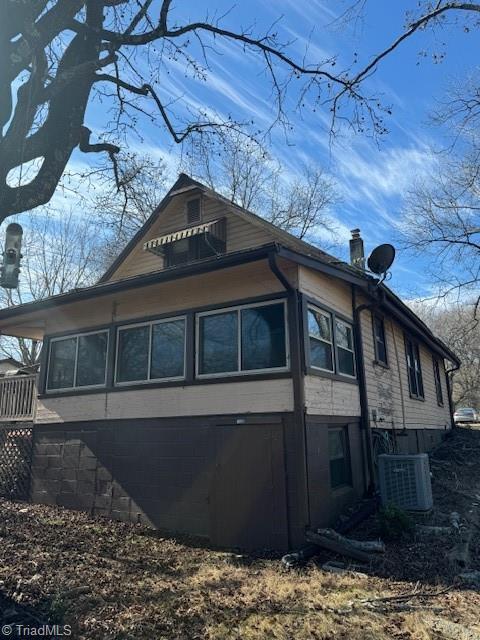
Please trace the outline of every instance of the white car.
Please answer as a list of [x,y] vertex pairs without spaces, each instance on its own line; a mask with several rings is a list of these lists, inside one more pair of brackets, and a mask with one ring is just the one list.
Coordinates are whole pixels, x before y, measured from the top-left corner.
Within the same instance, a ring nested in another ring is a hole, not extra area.
[[479,414],[475,409],[471,408],[458,408],[454,413],[454,420],[455,424],[460,423],[474,423],[479,421]]

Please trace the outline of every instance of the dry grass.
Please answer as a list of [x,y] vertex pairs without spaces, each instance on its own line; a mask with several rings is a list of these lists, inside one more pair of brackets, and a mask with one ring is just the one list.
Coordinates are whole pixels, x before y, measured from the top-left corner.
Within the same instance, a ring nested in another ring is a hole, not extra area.
[[453,589],[435,601],[427,600],[420,611],[397,612],[394,607],[369,608],[365,600],[412,591],[414,584],[371,576],[338,576],[327,573],[313,563],[303,570],[285,572],[278,560],[255,559],[244,566],[234,566],[230,554],[189,546],[172,540],[157,538],[142,528],[90,518],[86,515],[44,506],[0,502],[0,592],[3,596],[3,613],[14,606],[40,618],[73,625],[75,638],[176,640],[181,639],[222,640],[288,640],[344,638],[350,640],[425,639],[447,637],[433,631],[433,621],[427,617],[432,606],[442,607],[441,618],[462,624],[479,633],[478,618],[479,596],[476,592]]
[[[45,620],[73,625],[73,638],[87,639],[212,640],[302,640],[306,639],[383,640],[480,639],[480,593],[461,588],[454,575],[446,573],[446,545],[419,544],[408,541],[389,545],[384,561],[376,570],[376,576],[334,575],[321,570],[321,559],[300,570],[286,572],[278,559],[248,559],[240,564],[229,554],[162,538],[143,528],[91,518],[85,514],[45,506],[18,504],[0,501],[0,624],[12,619]],[[455,506],[464,514],[471,512],[471,502],[466,491],[480,492],[479,456],[480,436],[479,432],[454,441],[454,463],[447,463],[448,450],[441,449],[434,467],[438,480],[436,504],[445,506],[432,515],[441,524],[444,513]],[[449,589],[437,597],[411,599],[406,610],[397,601],[367,602],[384,597],[412,592],[418,580],[418,592],[435,593]],[[368,522],[362,533],[370,536]]]

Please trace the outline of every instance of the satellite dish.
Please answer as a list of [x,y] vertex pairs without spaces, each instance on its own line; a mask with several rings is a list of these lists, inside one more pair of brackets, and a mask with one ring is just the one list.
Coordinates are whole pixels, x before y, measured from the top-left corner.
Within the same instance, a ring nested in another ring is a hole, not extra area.
[[395,249],[393,245],[389,244],[382,244],[375,248],[370,255],[367,262],[370,271],[378,275],[386,273],[393,263],[395,256]]

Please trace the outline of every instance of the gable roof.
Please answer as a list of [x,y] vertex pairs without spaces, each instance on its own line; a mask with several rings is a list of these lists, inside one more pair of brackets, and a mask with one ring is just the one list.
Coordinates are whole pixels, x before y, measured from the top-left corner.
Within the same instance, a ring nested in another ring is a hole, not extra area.
[[[95,285],[70,291],[66,293],[0,310],[0,321],[20,316],[24,314],[58,307],[67,304],[134,288],[148,286],[155,283],[173,280],[249,262],[268,258],[274,253],[289,260],[360,287],[368,296],[371,292],[371,286],[380,289],[384,295],[383,305],[404,324],[408,330],[419,334],[435,351],[456,364],[460,364],[457,357],[402,300],[385,285],[364,271],[348,264],[281,229],[257,215],[237,205],[185,174],[180,174],[178,179],[146,222],[133,237],[102,277]],[[273,240],[269,243],[217,256],[194,263],[131,276],[114,281],[109,279],[149,230],[171,201],[174,195],[198,189],[207,195],[225,203],[229,210],[251,223],[267,231]]]
[[[161,214],[176,195],[196,189],[208,196],[224,203],[227,209],[251,224],[265,231],[272,236],[272,242],[278,242],[303,254],[320,260],[326,264],[330,264],[348,272],[359,275],[359,270],[352,268],[349,264],[344,262],[311,244],[294,236],[290,233],[278,227],[256,214],[234,203],[215,191],[184,173],[182,173],[152,214],[127,244],[100,279],[99,284],[108,281],[151,228]],[[360,274],[369,279],[368,274]]]

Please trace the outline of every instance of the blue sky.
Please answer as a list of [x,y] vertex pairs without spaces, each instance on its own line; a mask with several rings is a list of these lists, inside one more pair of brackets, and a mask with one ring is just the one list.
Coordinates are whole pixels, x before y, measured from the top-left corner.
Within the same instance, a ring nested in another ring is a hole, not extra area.
[[[337,181],[342,200],[332,212],[338,222],[341,242],[348,243],[348,229],[359,226],[369,250],[379,243],[398,241],[395,225],[399,220],[403,205],[403,197],[416,179],[435,170],[435,158],[430,149],[443,143],[441,133],[427,123],[429,113],[444,93],[453,78],[462,78],[467,72],[479,49],[478,32],[464,33],[462,25],[435,33],[420,33],[406,42],[381,65],[365,86],[365,92],[382,94],[382,102],[392,107],[393,114],[386,121],[389,132],[378,141],[346,131],[331,146],[328,132],[329,114],[327,109],[312,109],[313,103],[308,97],[303,111],[297,109],[297,87],[293,85],[287,99],[288,114],[293,127],[287,134],[279,127],[271,132],[272,151],[284,165],[286,176],[293,176],[306,165],[324,167]],[[350,66],[356,52],[360,69],[399,34],[405,21],[405,10],[417,3],[370,0],[363,19],[350,28],[334,20],[349,3],[320,0],[244,0],[236,5],[223,1],[178,0],[172,5],[171,23],[204,19],[208,9],[211,15],[216,8],[219,14],[231,9],[221,22],[223,27],[238,29],[239,25],[252,27],[254,33],[263,33],[275,20],[280,19],[275,28],[281,39],[291,41],[288,50],[292,57],[313,62],[339,55],[334,70]],[[185,70],[182,60],[168,62],[170,73],[162,75],[159,89],[165,98],[179,99],[176,108],[180,113],[187,105],[204,107],[240,120],[251,120],[262,129],[268,127],[274,117],[270,85],[255,56],[244,52],[240,46],[217,40],[214,53],[210,51],[206,82],[191,77]],[[429,261],[399,253],[390,285],[405,296],[427,295],[431,289],[431,282],[426,272]],[[135,150],[166,158],[174,171],[179,151],[172,143],[166,132],[150,123],[147,118],[140,118],[137,126],[141,136],[129,136],[128,145]],[[96,103],[89,110],[87,124],[101,133],[105,121],[105,106]],[[448,53],[441,64],[435,64],[433,53]],[[155,114],[154,105],[149,101],[148,108]]]

